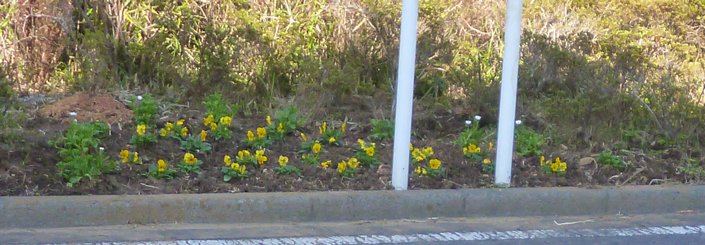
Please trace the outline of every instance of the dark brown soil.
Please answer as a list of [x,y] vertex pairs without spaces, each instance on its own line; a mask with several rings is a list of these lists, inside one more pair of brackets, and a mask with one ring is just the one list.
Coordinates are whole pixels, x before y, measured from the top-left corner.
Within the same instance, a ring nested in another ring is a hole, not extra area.
[[[56,195],[152,194],[173,193],[277,192],[325,191],[336,190],[378,190],[391,189],[390,177],[392,153],[392,140],[377,142],[379,160],[383,165],[372,167],[363,167],[351,178],[343,178],[335,169],[336,163],[351,158],[358,138],[366,139],[371,133],[368,121],[352,122],[349,130],[344,137],[342,146],[324,146],[320,160],[333,160],[330,168],[302,164],[299,152],[301,141],[297,134],[287,136],[285,142],[276,142],[265,151],[270,160],[259,169],[248,168],[250,177],[224,182],[221,170],[224,155],[236,156],[239,150],[246,148],[239,142],[245,138],[247,130],[253,130],[265,124],[265,115],[250,116],[238,115],[233,120],[233,139],[215,142],[212,138],[208,140],[214,149],[206,154],[195,155],[204,162],[201,174],[179,174],[172,180],[156,179],[142,175],[148,172],[148,166],[163,158],[173,167],[184,155],[177,140],[159,137],[158,143],[136,149],[145,162],[141,165],[119,163],[119,170],[89,179],[85,178],[72,188],[67,187],[65,179],[57,175],[56,163],[60,161],[56,149],[46,142],[61,135],[68,125],[62,117],[57,117],[61,112],[73,108],[82,108],[86,115],[82,120],[106,120],[113,123],[131,119],[132,112],[114,99],[98,96],[81,95],[45,108],[23,129],[25,141],[0,147],[0,195],[7,196]],[[539,157],[514,157],[512,186],[521,187],[581,186],[588,187],[603,185],[635,185],[660,184],[668,182],[683,183],[689,181],[676,171],[677,156],[665,154],[660,157],[649,157],[637,150],[621,155],[631,163],[624,172],[583,160],[594,156],[589,153],[571,152],[560,146],[550,146],[543,152],[547,155],[559,156],[569,164],[565,175],[546,174],[539,171]],[[470,161],[463,156],[462,149],[451,142],[464,128],[465,115],[438,109],[421,113],[414,120],[415,135],[411,139],[415,147],[432,147],[435,152],[434,157],[439,159],[447,170],[445,175],[435,178],[415,175],[410,169],[409,189],[436,189],[481,188],[493,186],[493,176],[482,172],[482,163]],[[134,132],[134,126],[130,123],[111,127],[111,134],[101,142],[112,160],[119,161],[119,152],[130,147],[129,141]],[[201,113],[185,107],[180,113],[161,119],[160,128],[166,120],[173,122],[179,119],[186,119],[190,132],[199,132],[204,128],[199,117]],[[290,158],[289,165],[300,167],[304,176],[288,175],[277,175],[274,170],[277,166],[276,160],[281,154]],[[312,122],[301,130],[311,138],[318,137],[317,126]],[[354,111],[346,111],[350,118],[371,118],[365,115],[356,115]],[[341,118],[329,118],[334,121]]]

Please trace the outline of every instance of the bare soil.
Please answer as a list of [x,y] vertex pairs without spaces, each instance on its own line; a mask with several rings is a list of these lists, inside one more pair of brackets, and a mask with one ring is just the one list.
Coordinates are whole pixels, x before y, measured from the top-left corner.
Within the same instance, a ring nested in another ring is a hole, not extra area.
[[[214,149],[206,154],[195,154],[204,163],[200,174],[179,174],[172,180],[155,179],[143,175],[157,159],[164,159],[173,167],[184,156],[177,140],[159,137],[158,143],[136,149],[144,160],[142,165],[119,163],[119,170],[89,179],[85,179],[70,189],[63,178],[57,175],[57,150],[46,142],[59,137],[67,127],[70,118],[65,114],[70,111],[77,112],[77,121],[104,121],[111,125],[110,136],[102,140],[102,145],[111,158],[119,162],[119,151],[130,148],[129,141],[134,133],[131,110],[108,94],[89,94],[79,93],[39,109],[23,129],[24,141],[0,147],[0,196],[64,195],[124,195],[188,193],[283,192],[350,190],[379,190],[392,189],[390,178],[392,154],[392,140],[377,141],[378,155],[382,165],[369,168],[363,166],[353,178],[343,178],[335,169],[335,163],[351,158],[358,138],[366,139],[370,134],[369,115],[361,113],[356,106],[341,107],[351,120],[349,130],[344,136],[342,146],[324,146],[320,160],[332,160],[333,164],[327,169],[302,163],[299,151],[302,139],[296,134],[287,136],[285,142],[276,142],[265,151],[270,161],[258,169],[248,169],[250,177],[224,182],[221,170],[224,154],[233,156],[245,148],[240,142],[248,132],[264,125],[266,115],[236,115],[233,120],[233,139],[217,141],[209,139]],[[547,146],[546,155],[560,156],[568,165],[565,175],[546,174],[539,171],[539,157],[513,157],[512,187],[546,187],[563,186],[594,187],[604,185],[642,185],[672,183],[688,183],[688,179],[676,170],[679,159],[676,149],[666,149],[661,156],[648,156],[637,149],[619,154],[630,163],[624,172],[605,166],[599,166],[587,157],[596,157],[593,153],[568,150],[566,146]],[[450,111],[439,108],[418,113],[414,120],[414,135],[411,140],[415,147],[433,147],[435,155],[447,170],[445,175],[434,178],[416,175],[410,170],[409,189],[448,189],[493,187],[493,175],[482,173],[482,163],[470,161],[463,156],[462,149],[451,142],[464,128],[464,122],[469,113],[465,109]],[[184,118],[191,132],[200,132],[203,127],[200,108],[183,108],[180,112],[160,118],[158,126]],[[277,167],[276,158],[281,155],[289,157],[289,164],[301,168],[303,175],[277,175],[273,169]],[[318,131],[314,121],[300,130],[312,138],[317,137]],[[339,122],[341,118],[329,118]]]

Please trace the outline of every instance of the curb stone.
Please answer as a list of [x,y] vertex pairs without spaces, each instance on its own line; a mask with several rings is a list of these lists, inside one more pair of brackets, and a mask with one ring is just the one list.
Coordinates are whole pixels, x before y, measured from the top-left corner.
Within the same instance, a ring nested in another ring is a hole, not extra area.
[[203,224],[238,223],[323,222],[396,219],[423,219],[435,217],[464,217],[468,218],[584,215],[669,213],[685,210],[705,210],[705,186],[684,186],[639,186],[590,189],[568,187],[548,188],[471,189],[453,190],[369,191],[286,193],[189,194],[142,195],[138,196],[58,196],[34,197],[0,197],[0,229],[29,228],[50,228],[136,224],[180,223]]

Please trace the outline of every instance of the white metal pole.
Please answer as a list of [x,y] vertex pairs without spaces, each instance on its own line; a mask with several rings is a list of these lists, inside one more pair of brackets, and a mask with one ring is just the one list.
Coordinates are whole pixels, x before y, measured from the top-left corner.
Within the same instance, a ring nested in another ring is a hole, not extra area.
[[418,6],[418,0],[403,0],[402,8],[399,57],[397,81],[394,141],[392,176],[392,184],[396,190],[406,190],[408,186],[409,160],[410,150],[411,126],[413,102],[413,93],[415,73],[416,46],[417,36]]
[[519,64],[520,46],[520,38],[522,14],[522,0],[508,0],[507,7],[507,13],[502,73],[499,118],[495,175],[495,183],[497,186],[510,187],[512,162],[514,143],[514,135],[516,104],[517,90],[517,81]]

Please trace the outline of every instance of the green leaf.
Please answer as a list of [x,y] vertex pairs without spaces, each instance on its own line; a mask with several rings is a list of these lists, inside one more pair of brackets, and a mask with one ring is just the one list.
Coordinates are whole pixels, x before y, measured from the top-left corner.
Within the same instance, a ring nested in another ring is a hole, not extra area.
[[232,179],[232,176],[228,175],[224,175],[224,181],[227,182]]
[[74,176],[70,178],[69,181],[72,185],[72,183],[77,183],[83,178],[80,176]]

